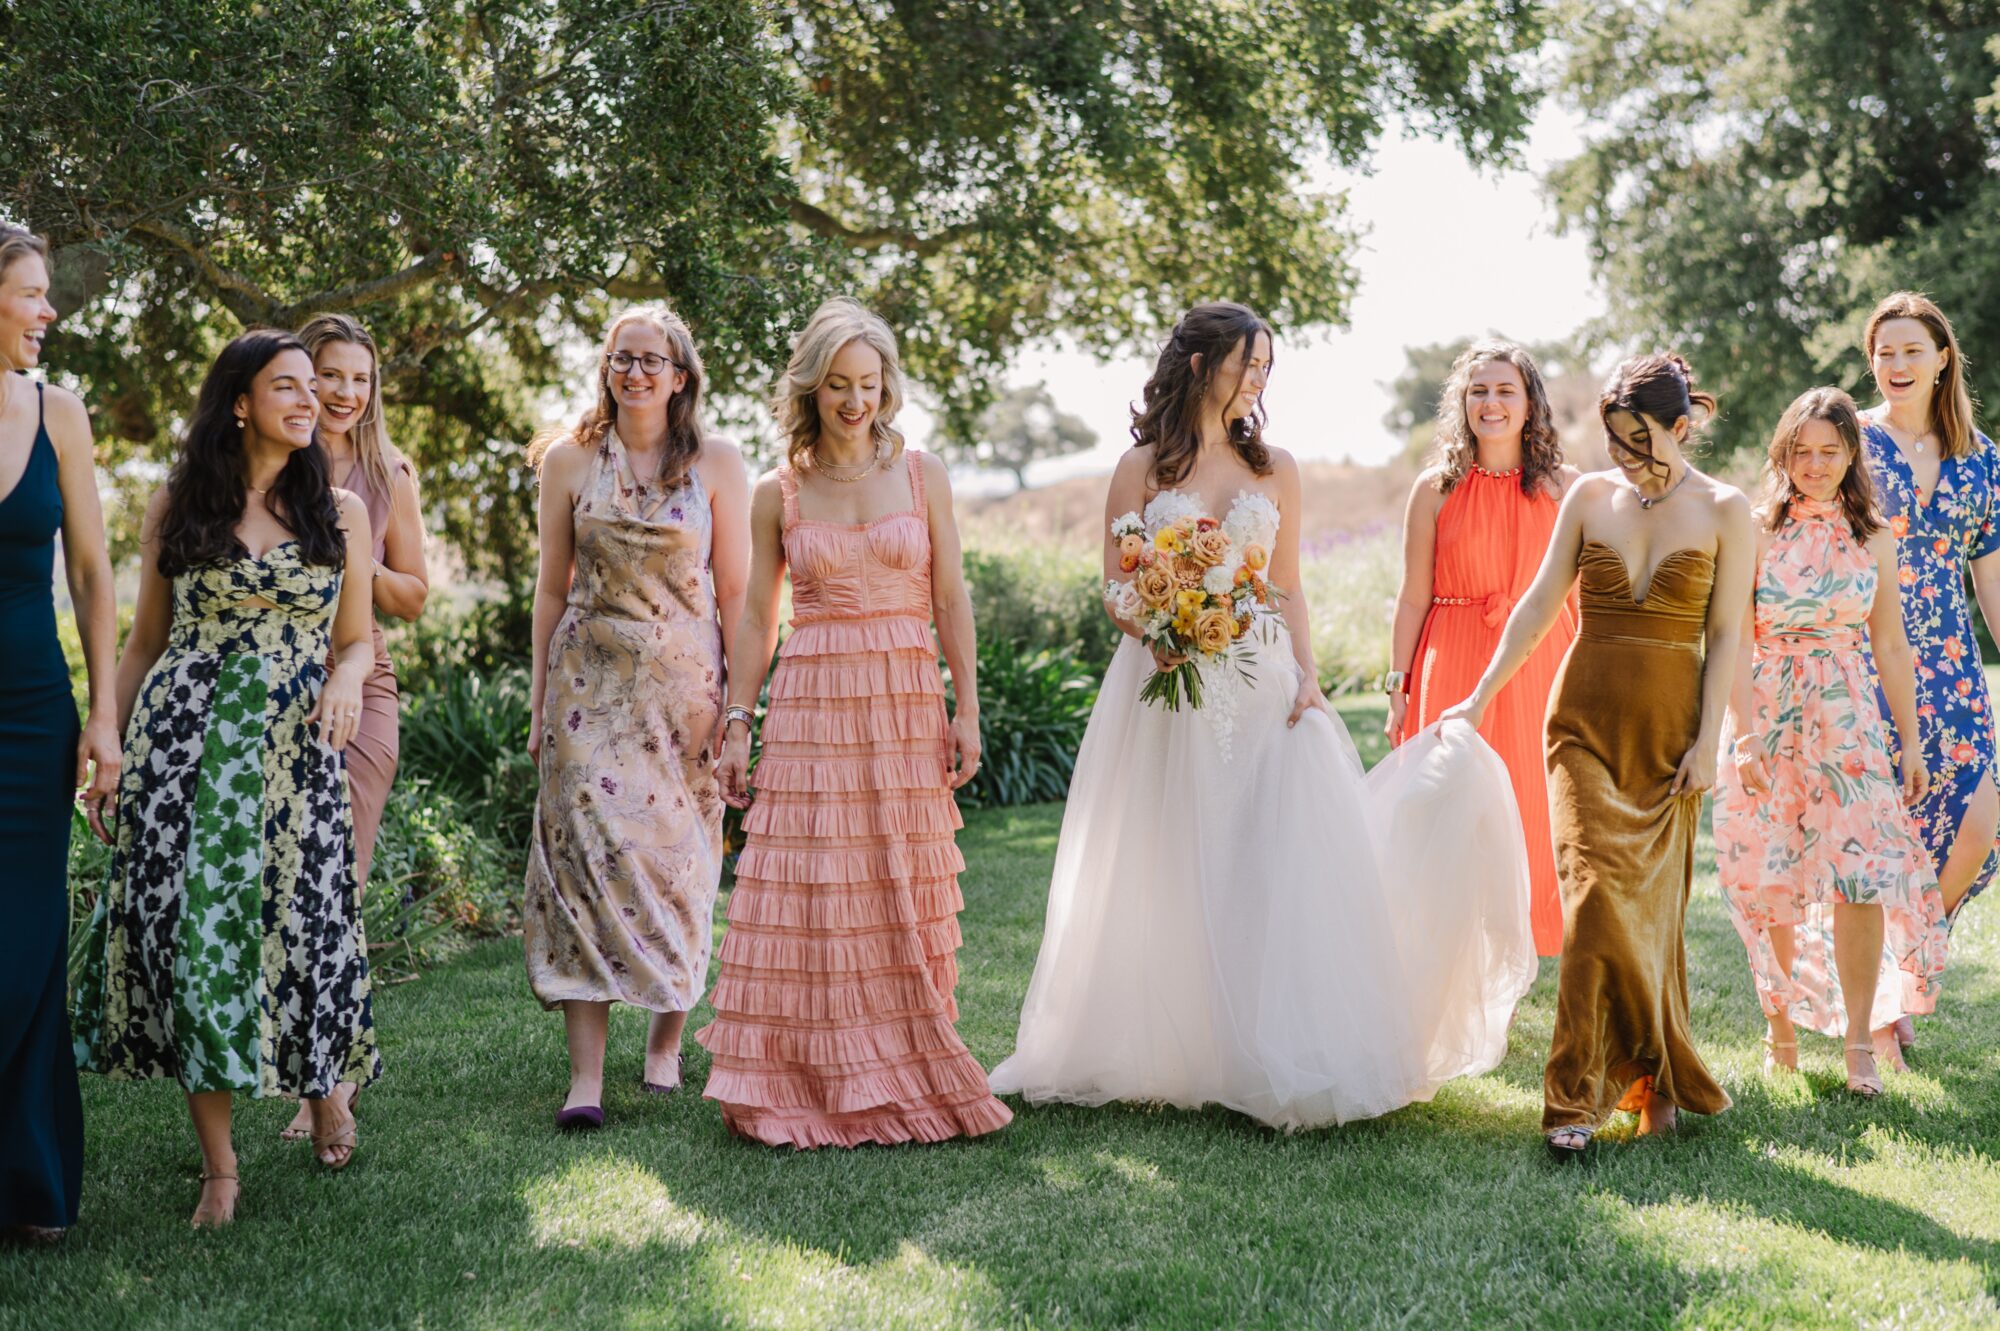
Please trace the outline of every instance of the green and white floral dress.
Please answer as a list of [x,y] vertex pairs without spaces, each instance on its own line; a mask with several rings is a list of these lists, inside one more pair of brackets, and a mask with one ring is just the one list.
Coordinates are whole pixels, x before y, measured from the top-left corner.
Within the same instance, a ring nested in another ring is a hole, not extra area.
[[324,1096],[341,1080],[366,1084],[379,1073],[362,921],[354,878],[350,806],[343,760],[307,721],[322,688],[342,569],[303,563],[289,540],[261,556],[210,565],[175,577],[170,644],[144,683],[127,731],[113,866],[92,920],[73,1000],[78,1063],[116,1078],[175,1077],[190,1092],[231,1090],[263,1095]]

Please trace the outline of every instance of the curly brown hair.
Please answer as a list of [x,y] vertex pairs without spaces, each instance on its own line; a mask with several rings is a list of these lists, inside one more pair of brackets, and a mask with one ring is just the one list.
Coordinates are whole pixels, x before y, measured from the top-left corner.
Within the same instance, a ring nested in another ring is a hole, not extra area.
[[[1187,311],[1173,328],[1142,391],[1142,403],[1132,409],[1131,432],[1135,447],[1153,444],[1152,482],[1156,491],[1181,484],[1192,469],[1200,447],[1199,424],[1202,405],[1223,364],[1239,345],[1249,349],[1258,333],[1276,343],[1271,325],[1247,306],[1225,301],[1200,304]],[[1261,441],[1264,418],[1261,402],[1255,411],[1228,424],[1230,442],[1246,465],[1259,477],[1271,474],[1269,448]],[[1193,363],[1197,355],[1202,361],[1198,370]]]
[[1439,471],[1434,483],[1439,493],[1448,494],[1462,481],[1476,462],[1477,446],[1466,414],[1465,399],[1473,375],[1488,365],[1501,362],[1513,366],[1522,379],[1529,409],[1521,437],[1520,492],[1532,496],[1554,477],[1565,461],[1553,423],[1553,412],[1542,376],[1532,356],[1520,345],[1500,339],[1475,341],[1455,360],[1439,397],[1432,464]]

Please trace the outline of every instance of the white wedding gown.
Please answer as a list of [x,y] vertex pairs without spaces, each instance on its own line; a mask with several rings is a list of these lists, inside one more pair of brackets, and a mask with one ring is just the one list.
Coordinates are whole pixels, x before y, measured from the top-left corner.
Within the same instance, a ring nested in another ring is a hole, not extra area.
[[[1278,1128],[1307,1128],[1378,1115],[1431,1096],[1445,1080],[1489,1070],[1504,1056],[1511,1011],[1536,974],[1523,832],[1504,764],[1464,723],[1423,731],[1367,774],[1341,721],[1315,711],[1286,727],[1301,676],[1283,620],[1274,614],[1250,636],[1253,681],[1209,692],[1207,708],[1169,712],[1137,697],[1153,666],[1147,649],[1128,637],[1109,667],[1077,760],[1055,863],[1042,943],[1013,1054],[991,1073],[991,1089],[1035,1102],[1221,1104]],[[1197,506],[1176,491],[1162,491],[1145,512],[1149,532]]]

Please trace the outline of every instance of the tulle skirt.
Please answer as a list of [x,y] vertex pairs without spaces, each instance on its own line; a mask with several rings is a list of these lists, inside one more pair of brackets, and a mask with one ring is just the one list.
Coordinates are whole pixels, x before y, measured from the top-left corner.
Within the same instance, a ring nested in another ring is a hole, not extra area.
[[1301,677],[1282,620],[1269,619],[1252,647],[1252,682],[1238,687],[1229,727],[1204,711],[1170,712],[1138,700],[1152,660],[1135,641],[1122,643],[1108,672],[1078,757],[1055,863],[1041,951],[1022,1015],[1015,1053],[991,1074],[992,1089],[1036,1102],[1222,1104],[1277,1128],[1306,1128],[1374,1116],[1429,1097],[1449,1078],[1488,1071],[1504,1056],[1511,1011],[1536,974],[1527,860],[1518,811],[1503,761],[1465,725],[1424,730],[1367,775],[1341,721],[1313,711],[1291,729],[1285,724]]

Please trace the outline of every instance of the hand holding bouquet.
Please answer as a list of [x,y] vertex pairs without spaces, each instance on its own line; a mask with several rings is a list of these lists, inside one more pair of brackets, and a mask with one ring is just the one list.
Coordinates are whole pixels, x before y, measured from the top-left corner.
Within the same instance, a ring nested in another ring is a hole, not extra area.
[[1226,666],[1250,678],[1241,638],[1252,629],[1259,608],[1275,605],[1280,595],[1265,579],[1269,550],[1208,515],[1185,515],[1161,525],[1148,539],[1145,523],[1136,512],[1114,519],[1110,531],[1119,552],[1119,567],[1130,579],[1107,581],[1104,597],[1113,614],[1140,629],[1141,639],[1159,656],[1186,658],[1177,665],[1157,670],[1141,690],[1141,698],[1178,711],[1183,695],[1192,707],[1200,708],[1202,670]]

